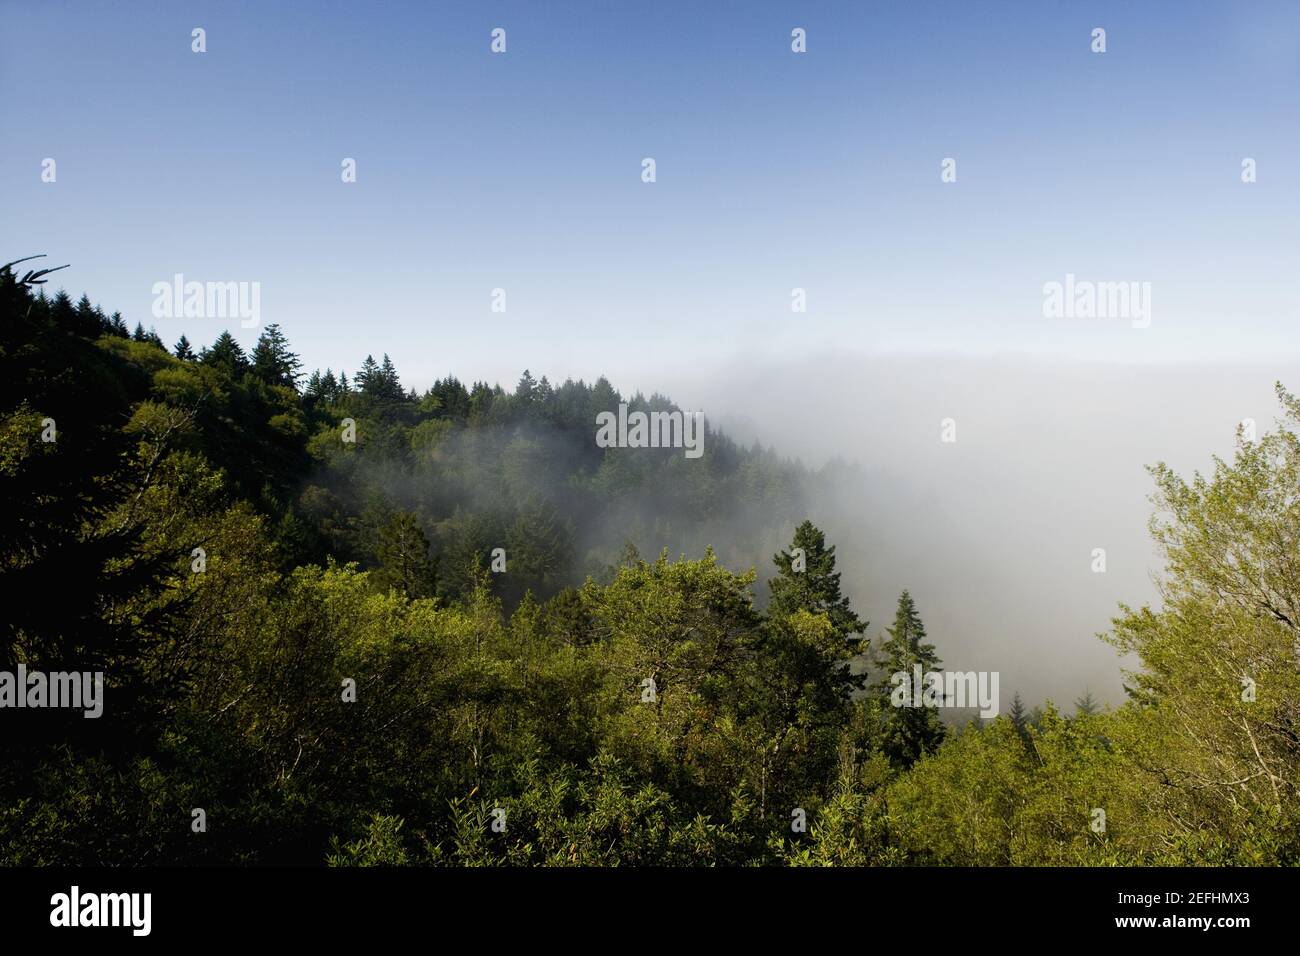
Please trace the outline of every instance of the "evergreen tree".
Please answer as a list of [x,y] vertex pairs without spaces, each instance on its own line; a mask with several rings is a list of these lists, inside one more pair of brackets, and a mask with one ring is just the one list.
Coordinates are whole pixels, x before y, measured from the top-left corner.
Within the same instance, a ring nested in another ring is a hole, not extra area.
[[1085,689],[1085,694],[1075,700],[1075,717],[1086,717],[1096,714],[1100,709],[1099,705],[1089,689]]
[[90,338],[94,338],[107,330],[107,323],[103,316],[102,311],[92,305],[87,295],[83,294],[76,306],[74,312],[74,326],[78,334]]
[[[925,641],[926,633],[914,601],[905,589],[898,600],[895,620],[880,648],[883,658],[879,663],[881,675],[871,689],[880,702],[884,720],[884,751],[896,766],[909,767],[923,755],[935,752],[946,734],[936,707],[926,705],[924,692],[926,685],[925,675],[940,668],[941,662],[933,645]],[[918,665],[922,676],[921,686],[916,686],[915,675]]]
[[174,348],[176,357],[184,361],[193,361],[196,357],[193,351],[190,342],[183,333]]
[[379,397],[385,401],[394,402],[401,402],[405,397],[401,385],[400,380],[393,363],[387,353],[384,353],[379,372],[379,384],[378,391]]
[[266,327],[256,343],[251,358],[251,367],[254,375],[268,383],[292,388],[296,388],[300,373],[301,363],[298,356],[290,351],[287,339],[277,323],[272,323]]
[[368,354],[363,362],[361,368],[354,377],[354,386],[358,392],[368,397],[375,398],[381,397],[382,386],[379,367],[372,355]]
[[436,586],[434,561],[430,558],[428,541],[415,516],[405,511],[398,511],[381,524],[376,531],[374,551],[378,566],[374,574],[375,581],[382,588],[398,588],[411,598],[433,597]]
[[129,338],[129,332],[124,319],[120,312],[115,311],[109,321],[109,331],[112,335],[123,338]]
[[777,553],[773,558],[779,574],[769,581],[770,599],[768,610],[769,616],[786,616],[801,610],[827,615],[835,631],[842,639],[856,644],[868,625],[852,611],[849,600],[840,591],[840,573],[835,570],[835,546],[826,547],[824,533],[806,519],[797,527],[790,550]]
[[535,405],[537,385],[529,370],[525,369],[517,385],[514,395],[515,400],[521,408],[526,409]]
[[205,365],[222,369],[231,376],[237,378],[248,369],[248,361],[242,347],[228,330],[222,332],[212,346],[203,350],[199,359]]
[[75,332],[77,327],[77,311],[66,291],[60,289],[49,303],[49,315],[54,324],[66,332]]
[[1029,733],[1029,717],[1018,690],[1014,695],[1011,709],[1009,713],[1009,718],[1015,729],[1022,739],[1028,742],[1030,738]]

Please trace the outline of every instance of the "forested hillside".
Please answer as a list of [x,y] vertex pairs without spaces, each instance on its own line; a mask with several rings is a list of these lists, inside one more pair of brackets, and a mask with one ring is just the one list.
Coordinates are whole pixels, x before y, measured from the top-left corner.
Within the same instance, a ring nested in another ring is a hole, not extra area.
[[[279,328],[267,326],[250,355],[226,332],[201,349],[182,339],[170,351],[155,334],[62,294],[46,297],[5,268],[0,276],[0,596],[5,612],[0,671],[103,671],[103,716],[53,709],[0,709],[0,863],[189,863],[671,865],[1295,864],[1300,773],[1300,582],[1294,568],[1300,517],[1300,401],[1279,388],[1281,427],[1190,482],[1157,465],[1153,531],[1168,560],[1161,608],[1120,609],[1109,639],[1133,661],[1129,703],[1109,711],[1003,701],[1002,716],[950,731],[932,709],[893,706],[888,674],[943,665],[907,592],[892,622],[862,622],[840,590],[832,529],[799,520],[814,486],[800,466],[709,431],[699,460],[673,449],[600,448],[592,441],[596,414],[618,406],[672,410],[668,398],[620,397],[605,379],[556,385],[525,372],[514,390],[444,378],[422,395],[403,388],[393,360],[367,358],[356,373],[304,372]],[[794,534],[762,570],[736,564],[782,526]],[[638,552],[652,543],[673,543],[668,554]]]

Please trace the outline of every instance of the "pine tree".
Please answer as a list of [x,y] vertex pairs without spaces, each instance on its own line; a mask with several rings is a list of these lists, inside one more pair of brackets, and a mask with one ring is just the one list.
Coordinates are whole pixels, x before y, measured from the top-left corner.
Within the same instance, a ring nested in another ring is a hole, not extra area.
[[381,399],[392,402],[400,402],[405,398],[401,385],[400,380],[393,363],[387,353],[384,353],[379,372],[379,381],[378,394]]
[[406,511],[398,511],[377,527],[375,535],[374,553],[379,566],[374,573],[376,583],[383,588],[398,588],[412,598],[432,597],[436,588],[436,566],[429,553],[429,543],[415,516]]
[[231,377],[237,377],[247,370],[248,362],[242,347],[228,330],[222,332],[212,346],[203,350],[199,358],[203,364],[225,370]]
[[1100,706],[1092,694],[1090,690],[1086,689],[1084,695],[1075,699],[1075,717],[1087,717],[1095,714],[1100,710]]
[[353,381],[355,389],[362,394],[374,398],[378,398],[382,387],[379,378],[379,367],[372,355],[368,354],[363,362],[361,369],[356,374]]
[[[323,400],[330,402],[336,400],[340,392],[340,386],[331,369],[327,367],[325,373],[322,377],[320,383],[320,394]],[[346,385],[346,379],[343,384]]]
[[1014,695],[1009,718],[1015,729],[1024,741],[1029,742],[1029,719],[1028,714],[1018,691]]
[[[941,663],[933,645],[925,641],[926,633],[914,601],[905,589],[898,600],[894,625],[886,631],[888,638],[882,642],[880,650],[885,658],[878,663],[883,671],[871,690],[880,701],[885,723],[883,738],[885,753],[896,766],[908,767],[923,755],[935,752],[945,736],[945,729],[934,706],[926,706],[923,694],[926,684],[925,675],[938,669]],[[921,687],[914,683],[918,665],[922,676]],[[902,694],[899,687],[910,689],[910,693]]]
[[174,348],[175,354],[178,359],[185,361],[193,361],[195,356],[190,343],[186,336],[183,333]]
[[112,335],[123,338],[129,338],[129,332],[124,319],[120,312],[114,312],[109,321],[109,331]]
[[516,388],[514,398],[519,407],[527,409],[535,403],[537,384],[529,370],[525,369]]
[[255,346],[251,358],[252,371],[257,377],[270,384],[296,388],[300,373],[301,363],[298,356],[290,351],[287,339],[277,323],[272,323],[266,327]]
[[74,324],[77,333],[91,339],[98,337],[102,332],[106,330],[102,312],[92,305],[87,295],[83,294],[76,306],[74,312],[75,319]]
[[60,289],[49,303],[49,315],[53,323],[66,332],[75,331],[77,319],[76,309],[66,291]]
[[[827,614],[835,630],[844,640],[856,643],[868,625],[852,611],[849,600],[840,591],[840,573],[835,570],[835,546],[826,547],[824,533],[806,519],[797,527],[790,550],[777,553],[773,558],[779,574],[768,582],[771,595],[768,611],[770,616],[788,615],[802,609],[814,613]],[[796,553],[796,549],[802,549],[802,558]]]

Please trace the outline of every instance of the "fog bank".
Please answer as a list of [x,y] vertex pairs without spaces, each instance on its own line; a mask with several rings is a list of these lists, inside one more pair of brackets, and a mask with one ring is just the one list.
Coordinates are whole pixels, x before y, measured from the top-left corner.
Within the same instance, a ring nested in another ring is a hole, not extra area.
[[[1087,688],[1109,704],[1123,701],[1120,659],[1096,634],[1107,629],[1120,601],[1135,606],[1155,600],[1153,577],[1162,568],[1147,531],[1153,486],[1144,466],[1163,460],[1185,475],[1212,467],[1212,455],[1231,457],[1237,423],[1253,417],[1261,434],[1272,428],[1278,409],[1272,390],[1275,380],[1300,388],[1300,361],[1224,366],[1102,364],[1038,357],[885,357],[842,355],[779,362],[763,359],[714,368],[661,369],[656,380],[683,407],[705,409],[711,421],[740,442],[757,441],[825,470],[809,515],[836,547],[844,587],[875,637],[891,620],[899,591],[910,589],[947,668],[1000,671],[1004,708],[1018,689],[1031,705],[1046,697],[1069,703]],[[1094,547],[1106,549],[1106,573],[1092,571]],[[954,419],[956,442],[941,442],[941,421]]]

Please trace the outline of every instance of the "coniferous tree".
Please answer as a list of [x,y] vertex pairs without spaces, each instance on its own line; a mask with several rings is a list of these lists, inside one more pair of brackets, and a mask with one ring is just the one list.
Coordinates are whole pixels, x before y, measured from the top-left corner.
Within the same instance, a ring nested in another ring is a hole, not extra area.
[[[910,593],[905,589],[899,597],[894,624],[886,632],[888,636],[881,644],[881,675],[871,689],[880,702],[884,719],[884,750],[895,766],[908,767],[923,755],[935,752],[945,737],[945,729],[935,706],[927,705],[925,675],[938,670],[941,663],[934,645],[926,642],[925,628]],[[919,687],[916,682],[916,669],[919,665],[922,679]]]
[[268,383],[295,388],[300,374],[301,363],[298,356],[290,351],[287,339],[277,323],[271,323],[260,335],[251,356],[251,368],[254,375]]
[[183,334],[175,345],[174,350],[176,357],[184,361],[193,361],[196,357],[188,338]]
[[92,305],[87,295],[82,294],[74,310],[76,332],[88,338],[94,338],[103,332],[107,330],[107,323],[103,315],[102,311]]
[[398,511],[381,524],[375,534],[375,556],[379,566],[375,573],[376,583],[385,588],[394,587],[404,591],[409,598],[421,598],[433,596],[436,588],[436,566],[429,553],[429,543],[415,516],[405,511]]
[[327,367],[324,374],[321,378],[319,392],[320,396],[327,402],[331,402],[337,399],[340,391],[340,386],[331,369]]
[[373,355],[368,354],[362,364],[361,369],[354,375],[354,387],[360,393],[368,397],[375,398],[381,397],[382,385],[380,379],[380,372],[378,363],[374,360]]
[[242,348],[232,334],[228,330],[222,332],[210,348],[205,348],[200,355],[200,360],[203,364],[224,370],[228,374],[236,378],[243,374],[248,369],[248,361]]
[[1075,717],[1086,717],[1096,714],[1100,709],[1098,703],[1089,689],[1085,689],[1084,694],[1075,700]]
[[1028,713],[1018,691],[1014,695],[1011,709],[1009,713],[1009,718],[1015,729],[1022,739],[1028,742],[1029,738],[1029,722]]
[[848,598],[841,594],[840,585],[841,574],[835,570],[835,546],[826,546],[824,533],[806,519],[797,527],[790,550],[777,553],[773,558],[779,574],[768,582],[771,595],[768,611],[769,615],[788,615],[802,609],[814,613],[827,614],[835,630],[844,640],[856,643],[868,625],[852,611]]
[[67,292],[61,289],[54,296],[49,305],[49,315],[54,324],[65,331],[76,331],[76,309]]
[[522,409],[529,409],[535,405],[537,385],[529,370],[525,369],[518,383],[513,397]]
[[388,354],[384,353],[379,370],[379,383],[378,394],[382,400],[392,402],[400,402],[405,398],[396,369]]

